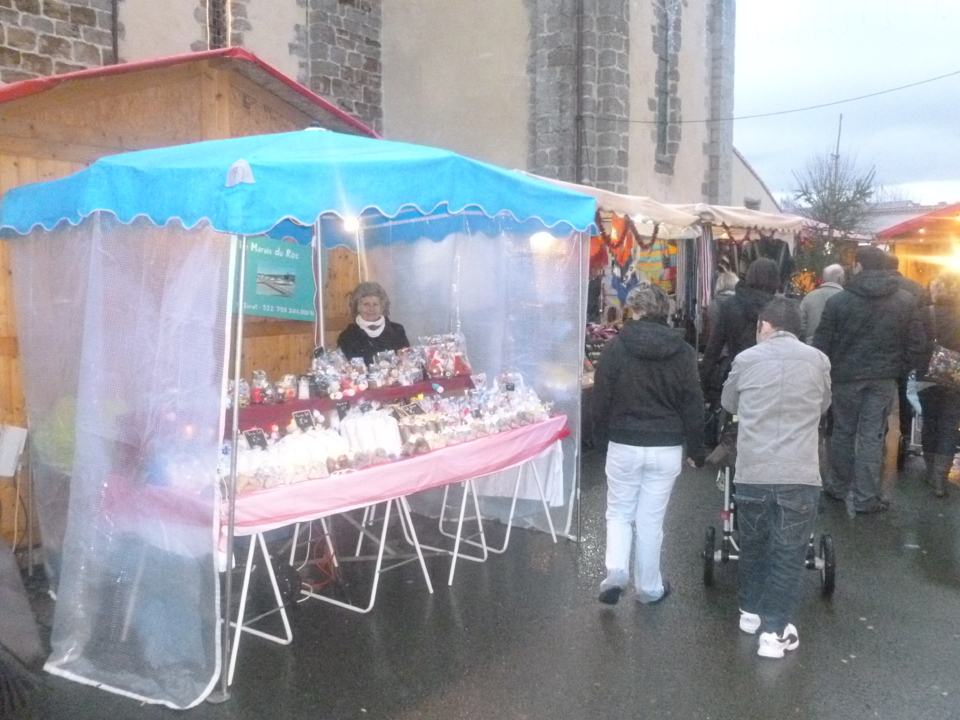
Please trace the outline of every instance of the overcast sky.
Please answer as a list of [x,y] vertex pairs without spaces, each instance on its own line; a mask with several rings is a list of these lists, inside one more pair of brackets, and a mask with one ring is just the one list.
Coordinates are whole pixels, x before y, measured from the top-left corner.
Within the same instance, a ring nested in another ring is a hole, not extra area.
[[[960,70],[960,0],[737,0],[735,117],[781,111],[832,102],[902,86]],[[877,181],[887,187],[901,187],[905,198],[924,203],[960,202],[960,74],[916,87],[820,109],[762,118],[736,120],[733,142],[775,195],[789,193],[796,187],[792,172],[801,170],[810,156],[835,152],[839,115],[843,114],[840,155],[854,155],[862,167],[876,166]]]

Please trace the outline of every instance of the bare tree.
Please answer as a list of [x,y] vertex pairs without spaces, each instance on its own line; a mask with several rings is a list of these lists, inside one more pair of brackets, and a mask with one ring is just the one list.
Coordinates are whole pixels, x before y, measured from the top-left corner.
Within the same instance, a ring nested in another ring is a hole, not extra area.
[[798,188],[793,193],[793,206],[799,214],[820,222],[827,226],[824,234],[829,238],[844,238],[858,233],[868,214],[870,201],[874,194],[875,168],[867,170],[857,166],[856,159],[836,153],[813,156],[800,174],[793,173]]
[[906,190],[900,185],[889,185],[881,183],[875,186],[875,191],[872,197],[872,204],[888,203],[918,204],[915,196]]

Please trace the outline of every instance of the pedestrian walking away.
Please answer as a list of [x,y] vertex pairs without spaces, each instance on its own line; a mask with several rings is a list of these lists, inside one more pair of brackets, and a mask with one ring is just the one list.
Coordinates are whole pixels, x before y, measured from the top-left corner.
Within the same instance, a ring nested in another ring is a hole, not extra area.
[[[923,419],[921,441],[926,468],[926,481],[931,486],[934,496],[943,497],[947,495],[947,479],[958,449],[960,436],[960,388],[934,384],[920,391],[919,395]],[[932,304],[924,315],[927,322],[929,339],[948,349],[960,352],[960,272],[947,271],[934,278],[930,285]]]
[[699,383],[695,350],[685,342],[681,333],[665,325],[670,303],[664,290],[655,284],[642,283],[629,292],[625,305],[635,318],[625,322],[620,333],[605,346],[598,361],[594,387],[597,447],[607,447],[606,469],[607,483],[605,578],[600,585],[599,601],[609,605],[616,604],[630,583],[631,545],[634,551],[633,580],[637,601],[646,604],[658,603],[670,595],[670,585],[661,575],[660,563],[664,518],[675,480],[682,470],[684,446],[692,463],[698,467],[704,463],[703,428],[703,397]]
[[800,311],[797,302],[778,295],[759,313],[756,345],[737,356],[722,392],[722,407],[739,416],[735,498],[739,531],[739,628],[747,634],[759,633],[758,655],[779,659],[799,646],[799,633],[792,621],[805,569],[806,548],[815,521],[821,483],[818,460],[818,430],[820,418],[830,405],[830,362],[824,354],[798,339],[801,330]]
[[896,394],[897,378],[921,364],[925,349],[924,332],[916,300],[886,268],[885,254],[873,246],[864,246],[857,251],[852,277],[841,292],[828,299],[813,339],[813,346],[827,355],[831,363],[833,427],[829,445],[829,472],[824,481],[824,492],[829,497],[846,502],[849,513],[867,514],[886,510],[889,503],[880,493],[880,475],[887,420]]

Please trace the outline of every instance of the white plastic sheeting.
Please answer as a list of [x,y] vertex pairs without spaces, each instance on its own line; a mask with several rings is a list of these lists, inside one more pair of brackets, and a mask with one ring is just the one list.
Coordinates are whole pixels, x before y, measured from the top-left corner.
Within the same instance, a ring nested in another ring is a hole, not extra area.
[[146,701],[183,709],[206,697],[219,674],[219,582],[213,553],[219,518],[219,488],[216,472],[221,444],[230,241],[228,236],[197,228],[189,232],[174,224],[159,229],[143,219],[125,226],[108,217],[95,216],[76,228],[66,227],[11,242],[29,421],[35,432],[36,490],[47,559],[58,592],[47,671]]
[[[466,215],[462,232],[450,234],[441,243],[427,239],[366,247],[367,277],[382,284],[391,297],[391,319],[403,324],[412,343],[420,336],[457,331],[464,332],[473,373],[485,373],[490,384],[504,371],[518,371],[544,402],[552,403],[555,411],[568,415],[571,436],[563,441],[564,505],[555,509],[553,524],[564,529],[571,492],[577,473],[579,440],[580,376],[582,365],[587,242],[579,232],[561,239],[543,233],[519,234],[504,232],[497,235],[471,233]],[[514,522],[547,531],[548,526],[539,500],[519,500]],[[506,520],[510,507],[509,498],[483,498],[481,510],[485,516]],[[412,504],[415,510],[435,515],[439,512],[439,492],[428,492]]]

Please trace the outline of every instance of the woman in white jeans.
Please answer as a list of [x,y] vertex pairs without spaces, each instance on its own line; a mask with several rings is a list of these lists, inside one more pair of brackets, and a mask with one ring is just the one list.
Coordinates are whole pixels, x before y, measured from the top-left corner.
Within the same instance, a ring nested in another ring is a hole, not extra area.
[[684,341],[682,333],[665,325],[670,303],[665,292],[657,285],[644,282],[629,292],[625,305],[635,318],[624,323],[619,335],[606,344],[597,365],[594,393],[596,430],[600,444],[608,441],[606,467],[608,485],[606,519],[606,577],[600,585],[599,601],[615,605],[630,582],[630,545],[634,545],[634,585],[638,602],[647,604],[660,602],[670,594],[670,585],[661,575],[660,564],[664,517],[674,483],[682,468],[684,445],[693,464],[699,467],[704,462],[703,431],[703,401],[694,349]]

